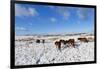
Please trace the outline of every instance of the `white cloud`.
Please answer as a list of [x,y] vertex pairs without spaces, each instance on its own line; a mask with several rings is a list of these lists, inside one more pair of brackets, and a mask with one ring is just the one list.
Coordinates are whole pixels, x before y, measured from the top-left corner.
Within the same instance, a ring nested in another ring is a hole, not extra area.
[[51,19],[52,22],[55,22],[56,20],[53,16]]
[[22,27],[16,27],[16,30],[21,31],[26,31],[26,28]]
[[68,12],[63,12],[63,17],[64,19],[68,19],[70,15]]
[[56,11],[62,16],[64,16],[62,17],[66,20],[69,18],[70,14],[70,12],[68,12],[67,8],[63,7],[57,7],[57,10]]
[[86,19],[88,14],[88,10],[84,8],[78,8],[77,13],[78,17],[81,19]]
[[28,7],[27,9],[26,7],[16,4],[15,7],[15,16],[33,16],[38,15],[38,14],[35,8]]
[[49,8],[54,11],[59,15],[61,15],[63,19],[67,20],[69,18],[70,14],[70,12],[66,9],[69,9],[69,7],[65,7],[53,6],[46,6]]

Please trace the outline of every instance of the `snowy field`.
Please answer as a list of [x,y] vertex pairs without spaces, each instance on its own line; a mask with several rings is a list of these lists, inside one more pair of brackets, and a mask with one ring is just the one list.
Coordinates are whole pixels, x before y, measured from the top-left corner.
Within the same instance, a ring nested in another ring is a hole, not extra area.
[[[28,65],[43,64],[57,63],[61,63],[68,62],[68,63],[73,62],[91,61],[94,61],[94,41],[86,43],[78,41],[77,38],[80,37],[84,37],[81,35],[73,35],[69,36],[39,36],[41,37],[37,36],[15,36],[15,63],[16,67],[18,65]],[[61,52],[57,49],[54,43],[56,41],[60,39],[72,39],[70,38],[74,38],[76,43],[75,49],[74,47],[68,47],[64,45],[60,46],[63,48],[61,48]],[[45,43],[44,44],[42,43],[36,43],[36,39],[45,39]],[[91,37],[89,36],[93,37],[93,35],[83,35],[86,37]]]

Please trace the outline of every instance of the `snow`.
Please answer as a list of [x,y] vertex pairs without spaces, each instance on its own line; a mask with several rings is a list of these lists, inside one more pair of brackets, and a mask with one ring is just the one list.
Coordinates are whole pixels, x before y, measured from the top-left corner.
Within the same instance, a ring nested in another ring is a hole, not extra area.
[[[54,36],[44,37],[39,38],[35,36],[36,37],[32,36],[16,36],[15,39],[16,39],[15,44],[15,63],[16,67],[18,65],[28,65],[43,64],[58,63],[63,63],[68,62],[66,63],[75,62],[90,61],[94,61],[94,42],[90,42],[86,43],[80,42],[76,39],[79,37],[80,37],[80,35],[76,35],[74,36],[56,36],[58,37]],[[74,48],[72,47],[68,47],[64,45],[62,45],[61,51],[58,50],[54,44],[55,41],[61,39],[68,39],[70,38],[74,38],[76,42],[76,47]],[[32,43],[29,42],[31,41],[17,41],[20,39],[29,39],[27,38],[41,39],[45,39],[46,43],[42,44],[44,43],[35,43],[35,40],[31,40]],[[53,38],[59,38],[55,40]]]

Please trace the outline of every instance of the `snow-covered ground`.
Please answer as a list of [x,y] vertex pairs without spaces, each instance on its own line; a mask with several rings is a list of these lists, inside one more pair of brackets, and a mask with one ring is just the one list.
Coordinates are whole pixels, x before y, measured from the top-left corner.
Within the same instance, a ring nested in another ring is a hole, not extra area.
[[[16,36],[15,39],[15,65],[28,65],[43,64],[57,63],[61,63],[68,62],[68,63],[73,62],[91,61],[94,61],[94,42],[90,42],[86,43],[80,42],[76,39],[81,36],[82,37],[81,35],[75,35],[73,36],[52,36],[44,37],[28,36]],[[62,45],[61,53],[58,49],[57,49],[54,43],[57,40],[61,39],[65,39],[66,40],[71,38],[74,38],[76,42],[76,46],[75,48],[71,47],[66,47],[68,46]],[[36,43],[35,40],[38,39],[45,39],[46,42],[44,44],[42,43]],[[30,40],[26,41],[18,41],[22,39],[32,39],[29,41]],[[88,35],[87,37],[89,37]],[[92,35],[91,37],[93,37]]]

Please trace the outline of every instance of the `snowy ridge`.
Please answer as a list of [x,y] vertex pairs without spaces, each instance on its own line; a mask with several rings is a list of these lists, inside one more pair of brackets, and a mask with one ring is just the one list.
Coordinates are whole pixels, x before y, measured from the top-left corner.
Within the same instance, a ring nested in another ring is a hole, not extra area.
[[[24,41],[15,41],[15,65],[26,65],[41,64],[46,64],[55,63],[74,62],[90,61],[93,61],[94,59],[94,42],[82,43],[77,41],[76,47],[75,48],[71,47],[67,47],[63,45],[62,46],[61,52],[58,50],[54,44],[54,40],[52,38],[55,38],[51,36],[51,38],[50,37],[46,38],[48,37],[41,37],[40,39],[44,38],[46,39],[46,43],[42,44],[44,43],[39,43],[41,44],[35,43],[35,41],[34,40],[30,41],[33,43],[31,43]],[[60,36],[58,37],[57,35],[57,38],[64,39],[74,38],[76,41],[79,36],[80,38],[80,35],[76,35],[78,36]],[[34,38],[35,40],[37,37],[30,36],[30,37]],[[24,36],[24,37],[29,38],[29,37],[28,35],[28,37],[26,36]],[[21,37],[23,38],[23,36],[19,36]],[[17,39],[19,38],[18,36]]]

